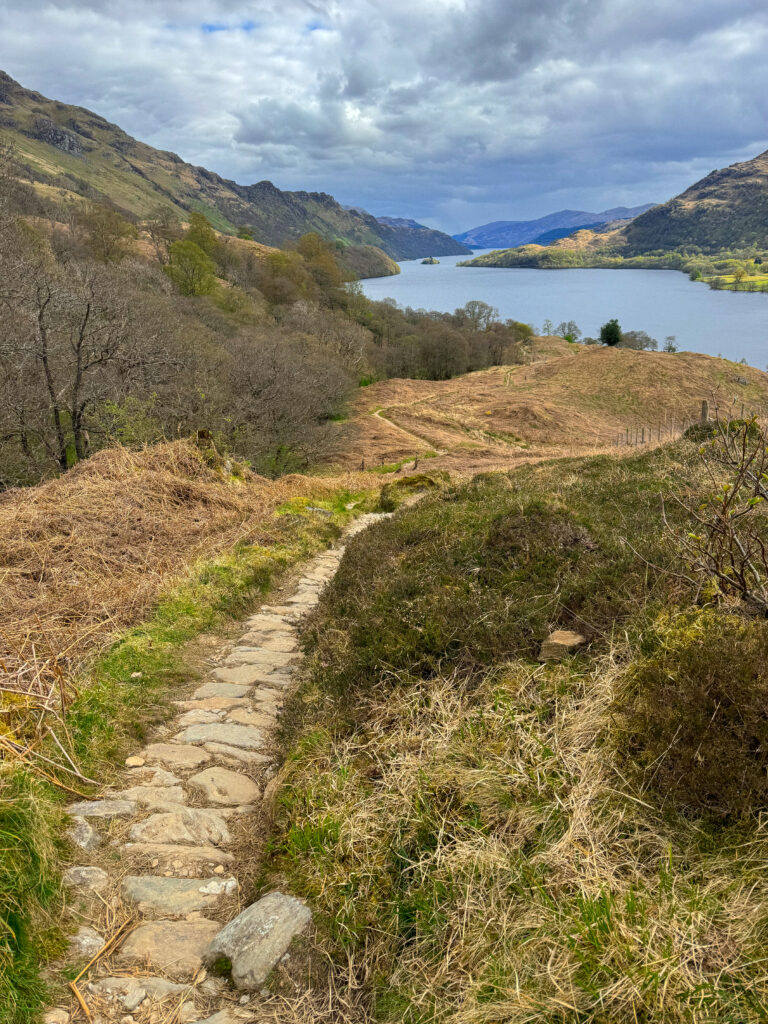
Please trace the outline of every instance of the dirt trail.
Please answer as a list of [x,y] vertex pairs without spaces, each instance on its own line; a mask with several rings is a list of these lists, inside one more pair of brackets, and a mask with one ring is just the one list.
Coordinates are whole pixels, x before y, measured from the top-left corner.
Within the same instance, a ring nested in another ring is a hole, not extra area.
[[[105,792],[101,798],[72,805],[70,837],[82,853],[66,874],[70,916],[82,923],[70,947],[69,961],[97,960],[78,982],[68,1006],[48,1011],[49,1024],[85,1019],[85,1006],[96,1024],[117,1024],[238,1024],[252,1019],[269,994],[263,986],[271,970],[286,956],[292,937],[307,929],[312,911],[286,894],[266,894],[245,910],[242,891],[258,869],[258,851],[267,838],[268,826],[262,808],[264,793],[277,770],[274,731],[297,668],[299,623],[338,568],[344,549],[342,545],[325,551],[306,564],[294,591],[281,605],[265,605],[246,621],[246,630],[236,643],[221,644],[207,678],[176,705],[180,709],[173,722],[163,727],[146,747],[127,759],[123,790]],[[205,966],[224,958],[232,963],[232,982],[208,973]],[[383,516],[362,515],[345,534],[344,541]]]
[[416,434],[402,427],[398,424],[384,415],[385,410],[377,410],[372,414],[384,423],[408,437],[410,440],[415,441],[420,445],[427,445],[429,451],[432,451],[439,455],[443,455],[447,454],[447,450],[435,447],[427,438]]

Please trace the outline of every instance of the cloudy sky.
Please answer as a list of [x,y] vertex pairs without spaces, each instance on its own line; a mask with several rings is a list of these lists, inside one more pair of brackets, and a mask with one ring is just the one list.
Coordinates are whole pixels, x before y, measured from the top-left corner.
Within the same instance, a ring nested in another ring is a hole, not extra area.
[[765,0],[437,0],[206,0],[0,0],[0,67],[24,84],[51,97],[91,108],[143,140],[244,183],[268,178],[282,188],[329,191],[344,203],[362,205],[376,214],[411,216],[454,233],[494,219],[525,219],[566,207],[590,210],[667,199],[708,171],[768,149],[768,5]]

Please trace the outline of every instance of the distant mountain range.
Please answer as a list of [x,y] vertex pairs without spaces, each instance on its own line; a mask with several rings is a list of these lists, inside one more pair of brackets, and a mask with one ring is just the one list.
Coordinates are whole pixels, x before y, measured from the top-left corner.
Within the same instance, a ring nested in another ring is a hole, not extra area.
[[23,87],[8,75],[0,71],[0,142],[14,145],[16,156],[38,188],[114,204],[118,209],[142,219],[163,207],[173,209],[181,219],[195,209],[204,213],[218,230],[233,233],[242,227],[249,229],[255,240],[271,246],[283,245],[310,231],[351,244],[377,246],[396,261],[427,256],[469,253],[469,249],[448,235],[399,218],[378,219],[362,210],[346,209],[326,193],[282,191],[269,181],[243,186],[200,167],[185,162],[174,153],[159,150],[134,139],[117,126],[86,109],[56,102]]
[[615,221],[631,219],[650,209],[653,204],[646,204],[632,208],[618,207],[598,213],[584,211],[562,210],[537,219],[525,221],[495,221],[452,236],[458,241],[473,248],[509,248],[530,243],[545,244],[566,236],[577,230],[590,229]]
[[[759,255],[761,264],[768,262],[768,151],[750,160],[713,171],[674,198],[650,208],[628,221],[611,222],[571,234],[545,244],[531,242],[519,244],[473,259],[466,266],[529,267],[549,269],[583,267],[659,267],[682,270],[708,280],[723,274],[735,254],[744,261]],[[732,287],[730,279],[717,286]]]

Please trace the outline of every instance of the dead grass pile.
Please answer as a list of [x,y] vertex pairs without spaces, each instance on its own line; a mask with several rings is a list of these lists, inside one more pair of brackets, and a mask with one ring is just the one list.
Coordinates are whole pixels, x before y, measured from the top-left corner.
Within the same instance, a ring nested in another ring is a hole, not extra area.
[[364,476],[320,479],[293,475],[274,482],[249,473],[234,478],[225,467],[209,463],[193,442],[179,441],[135,452],[121,447],[102,451],[60,478],[34,488],[13,490],[0,497],[0,688],[25,694],[27,699],[47,706],[66,666],[92,649],[102,647],[117,631],[137,621],[175,577],[198,558],[212,556],[239,542],[274,543],[276,529],[269,516],[284,502],[299,495],[328,497],[343,487],[371,486]]

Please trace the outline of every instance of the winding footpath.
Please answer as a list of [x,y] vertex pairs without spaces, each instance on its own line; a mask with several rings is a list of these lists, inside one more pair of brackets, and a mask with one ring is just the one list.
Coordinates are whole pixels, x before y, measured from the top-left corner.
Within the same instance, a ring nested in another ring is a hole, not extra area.
[[[303,615],[317,604],[321,591],[337,570],[344,546],[322,552],[307,564],[293,594],[281,605],[266,605],[246,621],[247,629],[236,644],[220,648],[208,678],[183,700],[176,701],[180,712],[146,747],[126,760],[125,788],[69,807],[72,820],[69,836],[81,855],[65,876],[70,914],[83,923],[70,944],[70,959],[78,963],[96,960],[76,983],[69,1006],[49,1010],[46,1024],[91,1020],[93,1024],[193,1024],[237,1024],[251,1020],[268,991],[264,987],[272,969],[288,957],[291,940],[309,927],[312,914],[305,904],[285,893],[268,893],[246,908],[241,902],[241,880],[254,877],[255,848],[265,839],[264,794],[277,770],[273,730],[298,667],[298,628]],[[345,533],[343,541],[367,528],[382,515],[362,515]],[[231,966],[231,982],[210,968]]]

